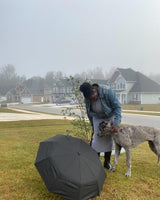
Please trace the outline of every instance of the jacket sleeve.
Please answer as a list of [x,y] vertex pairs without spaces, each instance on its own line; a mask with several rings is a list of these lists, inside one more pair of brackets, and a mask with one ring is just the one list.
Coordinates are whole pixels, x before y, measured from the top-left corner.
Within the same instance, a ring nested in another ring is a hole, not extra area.
[[85,103],[87,115],[91,125],[93,126],[93,117],[91,117],[89,113],[90,113],[90,104],[88,100],[86,98],[84,102],[85,102]]
[[121,122],[121,105],[117,97],[116,96],[115,92],[110,88],[108,91],[108,98],[112,111],[114,118],[113,126],[114,125],[119,126]]

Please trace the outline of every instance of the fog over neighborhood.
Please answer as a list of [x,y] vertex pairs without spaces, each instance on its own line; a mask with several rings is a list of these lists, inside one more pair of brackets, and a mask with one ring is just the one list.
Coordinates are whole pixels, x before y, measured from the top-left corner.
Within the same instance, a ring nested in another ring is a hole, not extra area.
[[45,76],[48,71],[60,71],[67,75],[73,75],[98,68],[102,70],[104,74],[109,72],[112,68],[131,68],[146,75],[160,74],[160,61],[159,57],[160,47],[160,25],[159,21],[160,17],[160,0],[140,0],[131,1],[123,0],[80,0],[82,1],[74,0],[29,0],[25,1],[17,0],[0,0],[0,68],[10,64],[14,66],[18,75],[24,75],[28,78],[35,76]]

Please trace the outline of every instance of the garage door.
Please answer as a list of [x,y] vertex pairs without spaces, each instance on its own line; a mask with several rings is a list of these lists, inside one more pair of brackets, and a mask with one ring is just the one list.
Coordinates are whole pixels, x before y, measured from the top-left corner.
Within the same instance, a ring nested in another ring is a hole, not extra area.
[[29,97],[23,97],[22,99],[21,97],[21,102],[24,103],[31,103],[31,98]]

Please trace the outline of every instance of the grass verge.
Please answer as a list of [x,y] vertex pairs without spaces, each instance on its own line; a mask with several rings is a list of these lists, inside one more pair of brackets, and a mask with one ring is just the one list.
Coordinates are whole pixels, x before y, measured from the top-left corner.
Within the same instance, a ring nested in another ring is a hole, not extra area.
[[156,116],[160,116],[160,113],[156,113],[156,112],[151,113],[146,111],[147,112],[139,111],[140,112],[136,111],[138,112],[134,111],[135,112],[129,111],[123,111],[122,109],[122,113],[134,114],[143,115],[149,115]]
[[[70,121],[66,120],[37,120],[33,121],[4,122],[0,122],[0,200],[23,200],[21,199],[30,200],[62,200],[64,199],[48,191],[34,165],[39,145],[40,142],[58,134],[66,134],[66,129],[71,129],[72,127]],[[126,168],[125,159],[125,154],[121,154],[116,172],[112,173],[106,171],[107,175],[100,197],[93,198],[93,200],[131,200],[141,200],[145,199],[149,200],[160,199],[160,167],[157,163],[157,157],[150,151],[147,143],[145,143],[140,145],[132,151],[132,177],[128,178],[124,177]],[[103,162],[103,157],[101,157],[101,161]]]
[[24,113],[22,112],[18,111],[6,108],[0,108],[0,113]]
[[137,105],[133,105],[125,104],[127,105],[122,105],[122,109],[125,110],[135,110],[139,111],[137,110],[142,111],[142,110],[145,111],[151,111],[160,112],[160,104],[145,104]]

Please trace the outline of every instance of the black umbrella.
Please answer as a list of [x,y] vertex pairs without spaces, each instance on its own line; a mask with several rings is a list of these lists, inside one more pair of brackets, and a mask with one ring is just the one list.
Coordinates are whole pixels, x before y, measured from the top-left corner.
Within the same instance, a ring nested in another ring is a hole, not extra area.
[[106,177],[106,174],[97,154],[91,147],[82,140],[74,137],[62,135],[58,135],[40,143],[39,149],[37,155],[35,165],[41,176],[48,190],[63,197],[67,199],[74,200],[86,200],[93,197],[99,195]]

